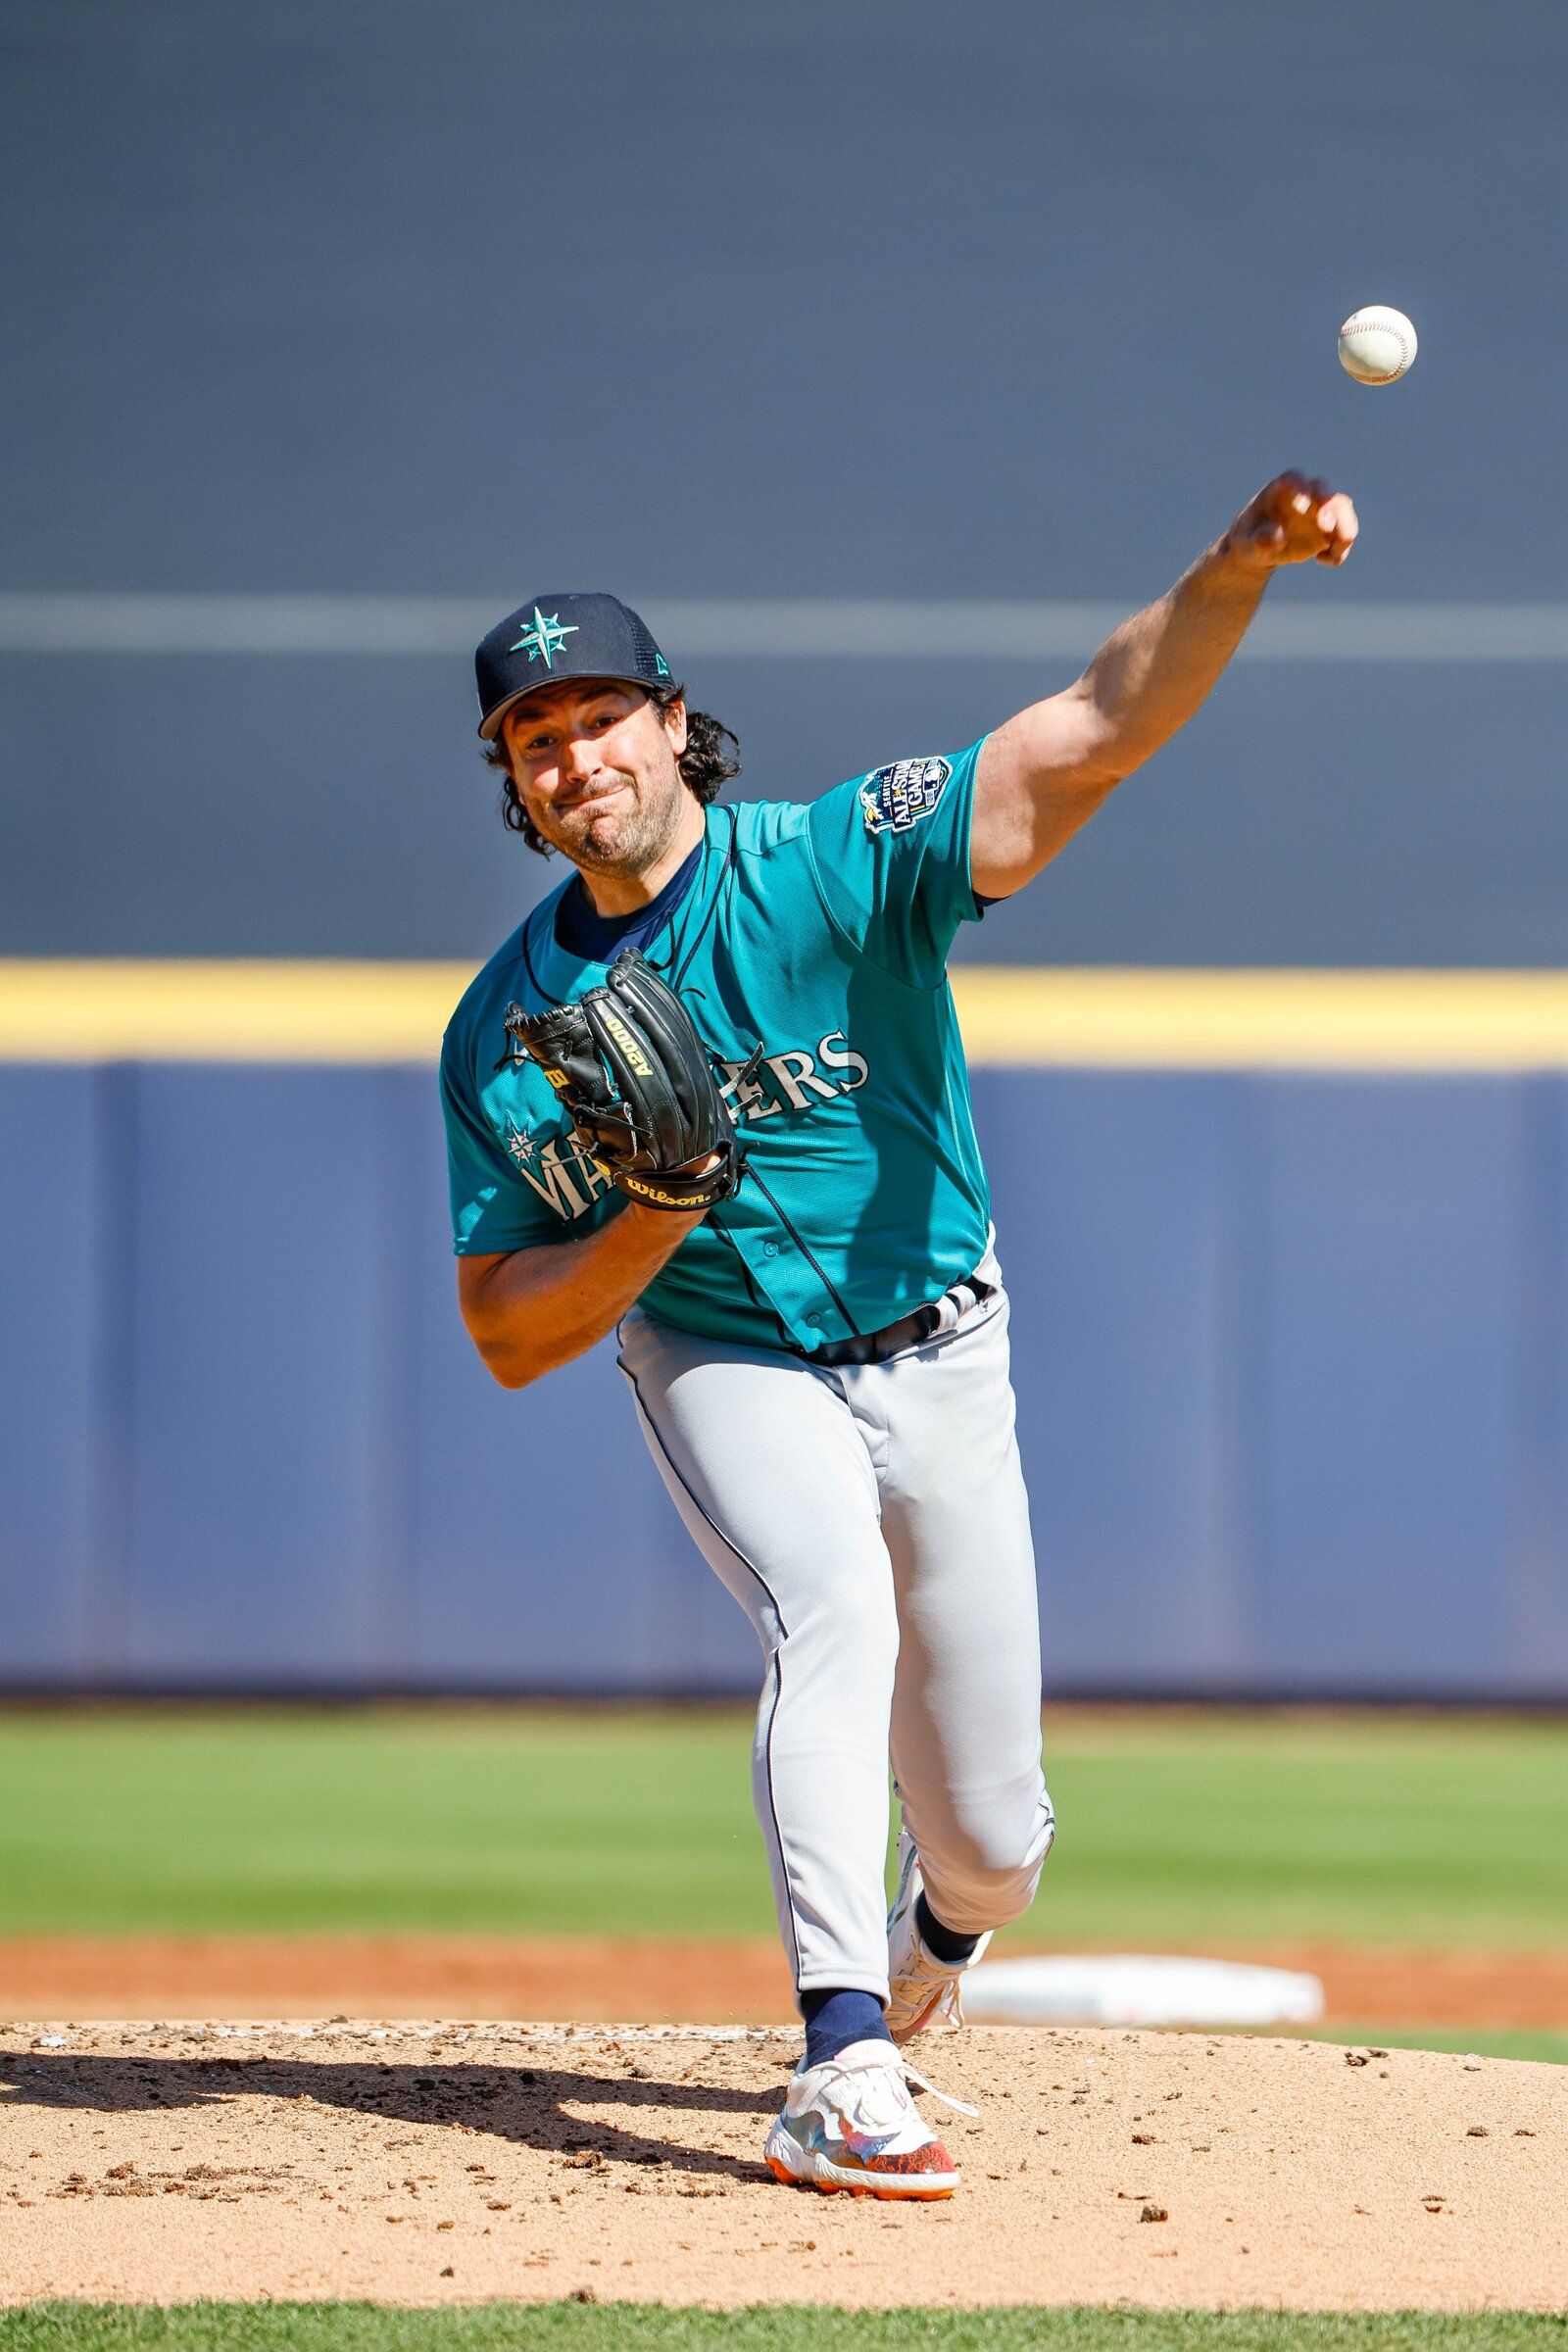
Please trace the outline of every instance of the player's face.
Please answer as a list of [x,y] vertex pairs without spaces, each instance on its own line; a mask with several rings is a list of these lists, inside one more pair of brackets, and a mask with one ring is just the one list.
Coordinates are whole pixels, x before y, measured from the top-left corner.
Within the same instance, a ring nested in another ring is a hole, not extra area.
[[686,743],[686,718],[681,704],[662,712],[640,688],[610,681],[576,681],[533,695],[507,714],[501,728],[518,797],[541,836],[579,866],[609,875],[635,876],[656,862],[668,845],[682,815],[686,792],[676,761]]

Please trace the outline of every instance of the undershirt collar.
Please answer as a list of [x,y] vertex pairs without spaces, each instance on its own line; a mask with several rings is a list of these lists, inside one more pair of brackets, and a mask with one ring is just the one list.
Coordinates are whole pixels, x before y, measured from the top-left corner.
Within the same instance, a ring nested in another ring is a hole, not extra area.
[[705,846],[701,840],[652,902],[624,915],[604,916],[596,911],[580,874],[564,891],[557,905],[554,927],[556,944],[564,952],[587,962],[607,963],[624,948],[644,949],[666,920],[675,912],[694,883]]

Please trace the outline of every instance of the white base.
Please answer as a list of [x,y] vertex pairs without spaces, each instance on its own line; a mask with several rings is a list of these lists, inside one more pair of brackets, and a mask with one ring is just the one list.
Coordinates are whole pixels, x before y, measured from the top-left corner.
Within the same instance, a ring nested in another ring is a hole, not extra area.
[[976,2024],[1086,2024],[1107,2026],[1250,2026],[1315,2023],[1324,2015],[1322,1984],[1311,1976],[1257,1965],[1179,1956],[1108,1955],[1056,1955],[981,1962],[962,1976],[965,2018]]

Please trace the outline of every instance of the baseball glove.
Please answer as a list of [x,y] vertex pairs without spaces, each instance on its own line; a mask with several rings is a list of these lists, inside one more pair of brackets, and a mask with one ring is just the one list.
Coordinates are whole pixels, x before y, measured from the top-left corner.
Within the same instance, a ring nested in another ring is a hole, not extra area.
[[627,1197],[648,1206],[680,1211],[710,1207],[733,1194],[741,1174],[734,1126],[715,1078],[710,1057],[681,1001],[636,950],[627,949],[610,966],[607,984],[588,990],[581,1000],[531,1016],[509,1004],[504,1021],[514,1052],[536,1061],[570,1116],[577,1146]]

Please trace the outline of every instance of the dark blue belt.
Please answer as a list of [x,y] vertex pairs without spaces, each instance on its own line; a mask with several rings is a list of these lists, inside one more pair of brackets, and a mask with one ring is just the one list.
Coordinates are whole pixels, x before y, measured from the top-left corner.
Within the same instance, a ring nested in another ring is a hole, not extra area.
[[[877,1332],[829,1343],[808,1353],[808,1361],[830,1367],[878,1363],[929,1340],[942,1326],[942,1301],[927,1303]],[[995,1286],[974,1275],[950,1288],[943,1298],[952,1300],[959,1314],[995,1295]]]

